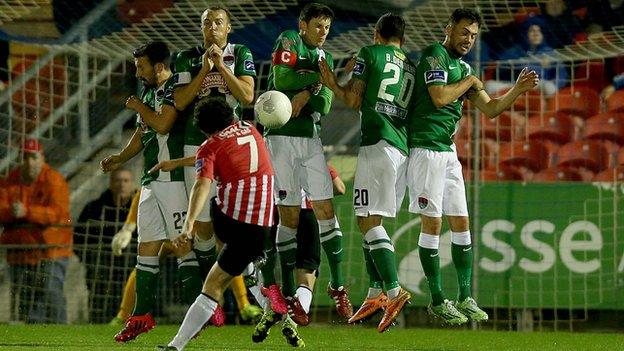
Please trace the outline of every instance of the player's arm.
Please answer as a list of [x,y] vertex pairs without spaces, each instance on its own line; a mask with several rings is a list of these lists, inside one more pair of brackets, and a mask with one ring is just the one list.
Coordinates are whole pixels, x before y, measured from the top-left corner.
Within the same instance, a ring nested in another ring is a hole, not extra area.
[[113,254],[117,256],[121,255],[123,249],[127,247],[131,240],[132,234],[137,227],[138,207],[139,202],[140,198],[140,191],[136,191],[132,199],[131,205],[129,210],[125,221],[123,226],[113,237],[111,242],[111,246]]
[[244,105],[248,105],[252,103],[254,96],[254,82],[255,70],[252,56],[248,49],[240,47],[236,49],[238,51],[236,56],[243,59],[236,62],[234,73],[223,63],[223,51],[214,43],[209,50],[212,59],[217,69],[223,78],[233,96]]
[[344,88],[337,83],[336,77],[325,59],[321,59],[319,65],[322,83],[328,88],[341,100],[350,108],[357,110],[359,110],[366,87],[366,82],[358,77],[352,77]]
[[510,108],[513,103],[519,96],[532,89],[539,83],[539,77],[535,71],[530,71],[525,67],[520,73],[514,86],[506,93],[502,96],[492,99],[484,90],[476,91],[470,90],[467,95],[471,102],[482,112],[489,118],[495,118],[502,112]]
[[100,162],[100,166],[103,171],[106,172],[112,171],[135,156],[143,149],[143,145],[141,141],[141,137],[142,131],[140,127],[137,127],[131,138],[127,144],[120,152],[116,154],[110,155],[105,158]]
[[174,98],[175,108],[179,111],[184,110],[194,100],[201,88],[203,82],[207,74],[209,73],[213,66],[213,62],[208,53],[204,53],[201,60],[203,60],[201,69],[195,77],[191,78],[190,65],[184,52],[178,55],[175,66],[176,76],[174,86]]
[[333,191],[334,195],[341,195],[345,194],[346,190],[346,187],[340,176],[338,172],[333,166],[328,163],[329,164],[327,164],[330,175],[332,179],[333,187]]
[[433,102],[436,108],[440,108],[458,99],[465,94],[468,90],[472,88],[476,91],[483,91],[483,83],[478,80],[475,76],[470,75],[456,83],[445,85],[438,84],[428,85],[428,91]]
[[151,174],[160,171],[164,171],[168,172],[180,167],[189,167],[194,166],[195,160],[195,156],[188,156],[188,157],[169,160],[162,161],[157,164],[147,172]]
[[203,208],[205,203],[209,197],[212,180],[206,177],[198,177],[195,182],[192,188],[186,218],[183,226],[181,235],[185,235],[188,239],[192,237],[193,226],[195,221]]
[[314,110],[319,112],[323,116],[327,115],[329,112],[333,98],[333,92],[328,88],[323,86],[317,95],[311,95],[308,103]]
[[134,95],[128,98],[126,102],[126,107],[139,113],[144,123],[153,129],[158,133],[164,135],[168,133],[173,125],[177,116],[177,112],[172,104],[163,104],[159,112],[153,110],[142,102]]

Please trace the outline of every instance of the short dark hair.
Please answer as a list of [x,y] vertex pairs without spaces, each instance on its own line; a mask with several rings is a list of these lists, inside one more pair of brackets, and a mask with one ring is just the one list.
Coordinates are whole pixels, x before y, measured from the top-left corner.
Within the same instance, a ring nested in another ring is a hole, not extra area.
[[328,18],[333,21],[334,17],[334,13],[332,9],[327,6],[323,4],[317,3],[309,3],[304,6],[300,13],[299,20],[308,23],[312,18],[324,17]]
[[133,57],[136,58],[146,56],[152,65],[159,63],[163,63],[168,68],[170,59],[170,54],[169,49],[166,43],[161,41],[149,41],[139,47],[133,51]]
[[471,9],[465,8],[458,8],[454,10],[449,19],[448,24],[455,24],[459,23],[463,19],[467,19],[471,24],[476,22],[480,28],[482,23],[482,18],[479,12]]
[[208,12],[211,12],[221,10],[225,12],[227,16],[229,22],[231,23],[233,18],[231,13],[226,7],[218,5],[216,5],[208,8],[207,9]]
[[402,40],[404,36],[405,26],[406,25],[405,21],[401,16],[390,13],[392,12],[387,12],[380,17],[377,22],[375,26],[376,30],[382,38],[387,39],[395,39]]
[[234,119],[234,109],[222,98],[207,97],[202,99],[196,104],[194,112],[194,124],[203,132],[207,135],[213,134],[222,130],[228,126],[231,125]]

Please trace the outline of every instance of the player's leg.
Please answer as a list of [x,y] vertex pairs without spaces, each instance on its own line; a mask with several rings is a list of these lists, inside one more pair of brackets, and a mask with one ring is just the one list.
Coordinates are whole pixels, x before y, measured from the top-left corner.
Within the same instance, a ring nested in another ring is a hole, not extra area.
[[204,283],[202,291],[188,311],[177,334],[168,346],[174,347],[180,350],[184,348],[190,339],[198,333],[218,308],[218,301],[233,278],[241,274],[249,264],[262,256],[263,242],[268,228],[248,224],[234,220],[226,216],[218,209],[213,209],[212,213],[214,217],[215,231],[225,244],[216,263],[212,267]]
[[370,281],[367,299],[349,322],[361,320],[378,310],[385,298],[379,289],[383,289],[388,299],[385,303],[386,311],[378,328],[379,331],[384,331],[391,324],[410,297],[408,293],[399,286],[394,246],[387,232],[383,226],[383,217],[395,217],[404,196],[405,188],[406,157],[397,149],[391,146],[385,141],[381,141],[375,145],[362,147],[359,152],[354,185],[354,206],[358,225],[363,236],[363,246],[369,250],[365,255]]
[[306,147],[308,157],[305,160],[303,170],[302,186],[312,203],[320,233],[320,242],[325,253],[330,271],[330,283],[328,289],[328,294],[335,301],[338,314],[345,318],[351,317],[353,310],[344,282],[342,264],[344,253],[342,241],[343,236],[337,220],[332,202],[333,194],[333,184],[328,170],[321,143],[319,139],[308,139]]
[[[211,201],[206,201],[204,207],[198,216],[194,226],[196,231],[194,239],[193,248],[202,273],[202,277],[206,276],[216,260],[216,245],[214,237],[214,230],[210,215],[210,211]],[[184,179],[187,197],[190,197],[190,193],[195,182],[196,174],[194,167],[184,167]],[[195,156],[199,146],[189,145],[184,145],[184,157]],[[214,196],[216,192],[216,182],[212,182],[209,198]]]
[[412,148],[410,152],[407,176],[409,183],[410,201],[409,210],[413,213],[419,213],[421,217],[421,230],[418,243],[420,260],[429,286],[432,301],[429,307],[429,311],[449,324],[462,324],[468,320],[453,307],[452,303],[445,299],[442,289],[439,253],[440,235],[442,220],[444,187],[445,183],[444,177],[446,173],[447,153],[418,148]]
[[444,213],[447,217],[451,231],[451,250],[452,258],[457,274],[459,291],[456,306],[458,310],[472,320],[477,321],[484,321],[488,319],[488,315],[478,307],[475,301],[472,297],[471,287],[473,256],[471,234],[469,228],[469,221],[464,183],[460,163],[457,159],[456,154],[452,154],[455,156],[449,160],[446,177],[443,203]]

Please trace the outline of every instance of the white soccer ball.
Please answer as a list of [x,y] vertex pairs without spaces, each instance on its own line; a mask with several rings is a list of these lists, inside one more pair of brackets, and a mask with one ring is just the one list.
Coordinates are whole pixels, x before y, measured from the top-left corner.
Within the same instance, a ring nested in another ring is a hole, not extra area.
[[258,97],[254,107],[255,118],[264,126],[268,128],[277,128],[281,127],[289,121],[292,112],[292,108],[290,100],[284,93],[275,90],[271,90],[262,94]]

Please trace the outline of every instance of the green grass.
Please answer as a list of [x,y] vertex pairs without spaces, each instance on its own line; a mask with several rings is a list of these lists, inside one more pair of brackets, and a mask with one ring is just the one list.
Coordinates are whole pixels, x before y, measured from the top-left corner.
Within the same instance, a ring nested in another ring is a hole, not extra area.
[[[402,329],[394,328],[383,334],[379,334],[375,329],[356,326],[342,326],[315,325],[299,329],[306,343],[306,350],[367,350],[371,351],[394,350],[550,350],[607,350],[611,351],[620,349],[624,343],[624,336],[620,334],[576,333],[530,333],[456,330],[444,329]],[[82,351],[101,350],[154,350],[156,344],[166,344],[175,334],[178,326],[160,326],[134,341],[124,345],[117,344],[112,340],[117,328],[103,325],[77,326],[56,326],[0,325],[0,350],[78,350]],[[190,342],[185,350],[288,350],[292,348],[285,343],[279,328],[275,327],[263,344],[254,344],[251,340],[252,326],[228,326],[221,328],[209,328],[203,331],[199,338]]]

